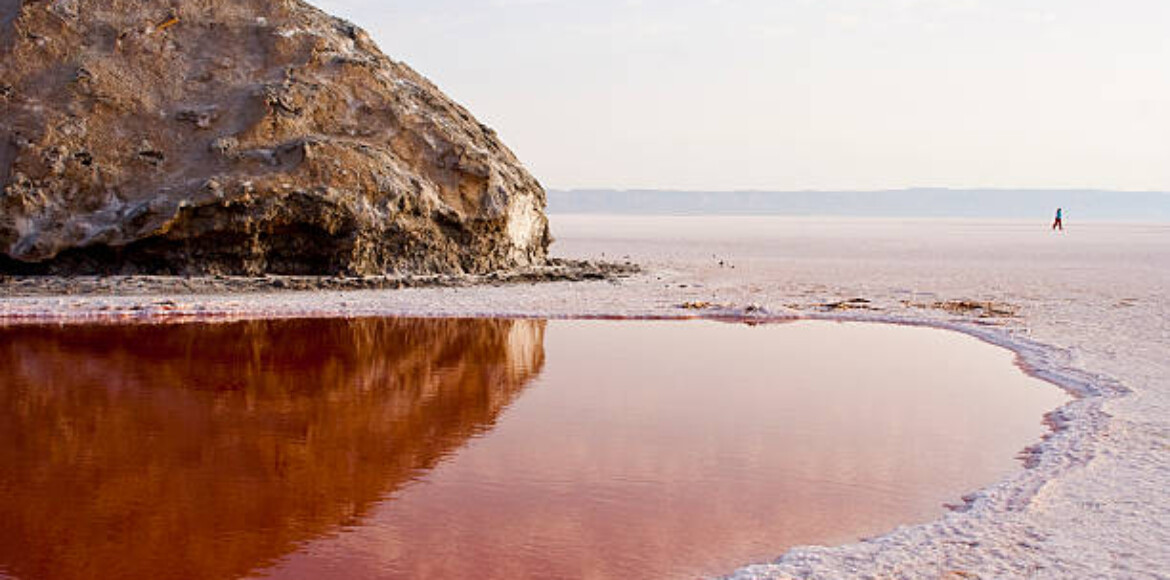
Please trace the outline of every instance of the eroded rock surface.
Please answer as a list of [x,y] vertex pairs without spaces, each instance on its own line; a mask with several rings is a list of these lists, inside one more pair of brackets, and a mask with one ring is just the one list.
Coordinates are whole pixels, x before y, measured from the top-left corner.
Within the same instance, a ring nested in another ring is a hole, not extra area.
[[0,273],[74,273],[377,274],[390,272],[477,273],[544,264],[549,241],[544,190],[491,131],[408,66],[385,57],[362,30],[297,0],[170,0],[0,0]]

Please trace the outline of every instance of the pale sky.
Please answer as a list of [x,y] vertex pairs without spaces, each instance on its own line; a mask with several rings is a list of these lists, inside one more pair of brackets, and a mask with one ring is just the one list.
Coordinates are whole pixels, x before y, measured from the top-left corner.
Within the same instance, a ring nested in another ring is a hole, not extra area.
[[314,0],[316,5],[365,27],[388,55],[411,65],[494,129],[547,188],[772,189],[872,189],[920,186],[963,187],[1072,187],[1170,191],[1170,0]]

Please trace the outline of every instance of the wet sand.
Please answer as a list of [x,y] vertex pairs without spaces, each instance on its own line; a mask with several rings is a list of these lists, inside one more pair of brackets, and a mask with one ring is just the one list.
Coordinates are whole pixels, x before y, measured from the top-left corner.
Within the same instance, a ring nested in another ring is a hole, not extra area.
[[543,317],[737,317],[754,321],[805,317],[899,322],[952,328],[1016,350],[1029,371],[1057,382],[1080,398],[1050,417],[1058,431],[1032,450],[1028,468],[1018,468],[997,482],[971,491],[969,508],[926,523],[900,527],[859,543],[788,550],[775,564],[741,569],[737,576],[835,578],[867,575],[936,577],[952,573],[993,577],[1160,577],[1170,566],[1170,501],[1170,465],[1165,459],[1170,441],[1170,364],[1164,354],[1170,349],[1170,228],[1163,225],[1069,224],[1064,235],[1047,232],[1047,223],[749,218],[625,218],[554,216],[555,252],[565,258],[634,261],[645,273],[617,281],[383,291],[191,295],[187,293],[9,298],[0,301],[0,315],[10,322],[45,316],[65,320],[214,316],[219,318],[348,315],[505,315]]

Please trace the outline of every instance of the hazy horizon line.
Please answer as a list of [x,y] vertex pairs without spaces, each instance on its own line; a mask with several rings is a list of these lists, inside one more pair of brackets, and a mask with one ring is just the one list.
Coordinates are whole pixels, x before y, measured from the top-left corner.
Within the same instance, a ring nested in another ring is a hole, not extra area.
[[1033,218],[1049,215],[1058,208],[1082,218],[1113,220],[1139,220],[1170,221],[1170,193],[1153,191],[1127,191],[1083,189],[979,189],[914,188],[885,190],[815,190],[793,191],[743,190],[734,191],[581,189],[548,191],[549,213],[600,213],[682,215],[752,214],[759,215],[917,217]]
[[609,187],[599,186],[577,187],[559,187],[545,186],[545,190],[565,193],[582,192],[651,192],[674,193],[872,193],[923,192],[927,191],[942,192],[1032,192],[1055,193],[1067,192],[1088,193],[1112,193],[1170,195],[1170,189],[1122,189],[1091,187],[1019,187],[1003,186],[987,187],[973,186],[969,187],[917,186],[874,188],[746,188],[720,189],[655,187]]

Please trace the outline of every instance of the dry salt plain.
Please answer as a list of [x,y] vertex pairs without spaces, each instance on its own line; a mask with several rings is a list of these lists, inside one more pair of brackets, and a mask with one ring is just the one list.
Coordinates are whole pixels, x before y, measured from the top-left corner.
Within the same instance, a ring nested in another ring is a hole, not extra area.
[[965,505],[932,522],[915,522],[847,546],[792,548],[771,563],[727,571],[734,578],[928,577],[1170,578],[1170,225],[1071,224],[1065,233],[1048,232],[1043,222],[834,219],[759,217],[621,217],[560,215],[552,217],[556,256],[638,263],[645,272],[620,280],[376,291],[0,298],[0,320],[59,319],[79,320],[203,316],[229,318],[353,315],[579,317],[706,317],[753,321],[784,320],[796,317],[879,321],[927,325],[961,331],[1017,351],[1022,367],[1063,387],[1078,398],[1048,416],[1054,432],[1029,450],[1017,471],[987,488],[969,491]]

